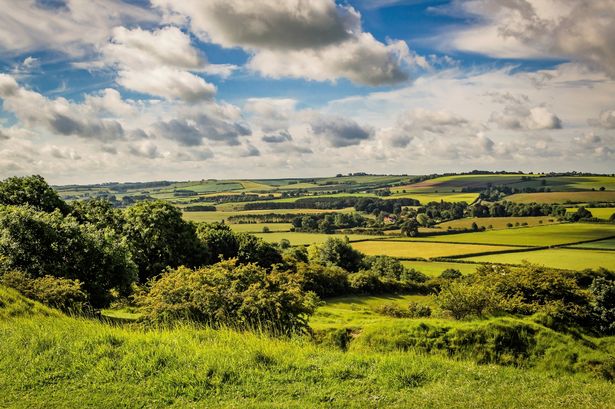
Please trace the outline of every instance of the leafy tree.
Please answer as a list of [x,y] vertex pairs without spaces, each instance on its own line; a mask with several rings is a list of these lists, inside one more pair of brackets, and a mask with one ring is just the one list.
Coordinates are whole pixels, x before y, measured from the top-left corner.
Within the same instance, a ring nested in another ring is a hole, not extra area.
[[456,280],[444,285],[436,298],[436,302],[442,310],[447,311],[456,319],[463,319],[472,316],[481,317],[488,309],[493,307],[496,302],[494,302],[494,294],[492,290],[481,284]]
[[419,223],[413,218],[409,218],[401,227],[401,233],[407,236],[412,237],[416,237],[418,234]]
[[112,229],[100,229],[90,225],[80,225],[74,217],[63,217],[59,210],[52,213],[39,212],[30,207],[20,206],[5,206],[0,209],[0,271],[19,270],[35,278],[47,276],[61,277],[73,280],[79,280],[83,285],[83,290],[88,293],[92,307],[105,307],[111,300],[110,290],[115,289],[124,295],[129,293],[130,287],[136,276],[136,268],[131,259],[126,240],[121,237]]
[[424,213],[420,213],[416,215],[416,220],[421,226],[426,227],[428,227],[430,223],[430,220],[428,216]]
[[596,314],[600,330],[606,334],[615,334],[615,281],[610,280],[602,277],[598,277],[593,282],[589,289],[592,296],[592,306],[595,314]]
[[363,255],[351,246],[347,238],[345,240],[337,238],[328,238],[324,243],[319,245],[315,244],[311,245],[308,249],[308,255],[310,262],[326,265],[334,265],[342,268],[350,272],[355,272],[359,270],[361,266]]
[[334,266],[326,266],[319,264],[298,263],[296,267],[296,270],[304,291],[309,291],[313,292],[322,298],[340,295],[347,293],[349,287],[348,278],[348,272],[340,267]]
[[198,239],[194,225],[182,219],[181,211],[169,203],[161,201],[142,201],[126,209],[123,230],[124,234],[128,239],[134,260],[138,267],[140,281],[143,282],[162,273],[165,268],[183,265],[192,267],[205,264],[209,259],[207,249]]
[[439,277],[443,279],[449,280],[453,280],[458,279],[462,277],[462,273],[458,270],[456,269],[452,269],[448,268],[450,269],[445,269],[440,275]]
[[250,234],[244,233],[236,234],[238,242],[237,260],[241,263],[255,263],[263,267],[268,268],[283,261],[281,256],[275,245],[269,243],[260,238]]
[[237,237],[230,227],[222,223],[202,223],[198,225],[197,236],[206,247],[214,262],[216,262],[233,258],[237,256],[239,249],[239,242]]
[[585,207],[582,206],[578,208],[576,212],[569,216],[569,219],[576,222],[577,221],[584,219],[592,218],[593,217],[592,213],[585,208]]
[[297,276],[291,273],[274,270],[270,272],[255,264],[238,265],[235,260],[229,260],[194,270],[182,267],[166,272],[152,287],[150,292],[140,300],[146,312],[146,317],[155,322],[166,323],[180,320],[188,320],[204,323],[214,327],[227,326],[242,329],[258,329],[284,335],[308,332],[308,317],[314,312],[316,300],[312,293],[303,292]]
[[98,228],[105,228],[110,227],[121,233],[123,227],[124,219],[123,214],[120,209],[115,209],[110,201],[103,198],[96,198],[83,201],[77,201],[72,203],[72,208],[71,215],[75,217],[80,223],[88,223],[92,224]]
[[10,177],[0,182],[0,204],[7,205],[29,205],[38,210],[52,213],[55,209],[59,209],[63,214],[67,214],[69,210],[69,206],[60,198],[56,191],[52,189],[42,177],[37,175],[22,177]]

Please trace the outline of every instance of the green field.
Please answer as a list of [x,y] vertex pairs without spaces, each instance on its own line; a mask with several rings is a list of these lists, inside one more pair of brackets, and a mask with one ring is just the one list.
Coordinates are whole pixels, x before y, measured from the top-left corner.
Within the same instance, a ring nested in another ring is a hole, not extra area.
[[442,201],[451,202],[465,202],[469,204],[473,203],[478,197],[478,193],[397,193],[389,198],[410,198],[418,200],[422,204],[426,204],[430,202],[438,202]]
[[521,182],[521,177],[526,176],[535,177],[540,175],[493,174],[487,175],[460,175],[444,176],[409,185],[401,186],[394,188],[394,192],[400,192],[404,190],[408,192],[459,192],[461,188],[480,188],[490,184],[495,185],[512,184]]
[[255,233],[262,233],[265,226],[272,232],[289,232],[293,224],[287,223],[245,223],[243,224],[229,224],[229,226],[232,230],[236,232]]
[[516,248],[512,247],[468,244],[436,243],[424,242],[392,241],[362,241],[353,244],[354,248],[368,255],[386,255],[398,258],[422,258],[426,259],[440,257],[446,257],[497,251],[515,250]]
[[611,250],[615,250],[615,238],[611,239],[610,239],[592,242],[580,244],[577,244],[569,247],[573,248],[583,248],[598,249]]
[[416,302],[428,305],[433,305],[433,297],[421,295],[383,295],[381,296],[351,296],[331,298],[324,301],[324,305],[320,306],[310,321],[310,326],[316,330],[332,327],[360,327],[378,322],[389,321],[391,318],[377,313],[374,309],[379,306],[390,303],[405,307],[411,302]]
[[478,227],[484,227],[488,229],[490,225],[494,229],[507,229],[509,223],[513,225],[527,223],[528,226],[538,226],[544,224],[550,224],[558,222],[554,217],[548,216],[539,216],[537,217],[491,217],[479,218],[477,217],[460,219],[444,222],[437,225],[437,226],[446,231],[450,226],[453,229],[471,229],[472,223],[476,223]]
[[435,242],[452,242],[465,243],[488,244],[527,246],[545,246],[560,245],[604,238],[615,236],[615,225],[603,224],[575,223],[569,223],[565,224],[561,224],[532,227],[457,234],[427,237],[423,237],[418,239],[407,238],[406,240],[417,240]]
[[533,251],[502,254],[465,258],[463,260],[473,261],[483,263],[521,264],[524,261],[560,269],[579,270],[590,268],[593,269],[601,267],[615,271],[615,252],[611,251],[585,250],[577,249],[557,248],[559,249],[552,249]]
[[471,274],[475,272],[477,265],[469,263],[441,262],[443,261],[426,261],[404,260],[400,262],[407,268],[413,268],[431,277],[439,276],[445,269],[454,269],[459,271],[464,274]]
[[351,212],[355,210],[352,208],[346,208],[348,209],[334,210],[304,209],[287,209],[265,210],[237,211],[219,211],[205,212],[201,211],[193,212],[183,212],[183,219],[196,222],[221,222],[232,216],[268,214],[308,214],[342,212]]
[[273,232],[271,233],[256,233],[255,235],[271,243],[278,243],[283,239],[289,240],[292,246],[302,245],[319,244],[324,242],[330,238],[337,238],[344,239],[347,237],[351,242],[355,241],[372,239],[379,236],[359,234],[350,234],[346,235],[342,234],[308,233],[296,232]]
[[[585,208],[592,213],[592,216],[601,219],[608,220],[614,213],[615,215],[615,207],[609,207],[605,208]],[[573,213],[577,211],[579,209],[576,207],[571,207],[573,208],[568,208],[566,209],[567,213]]]
[[522,193],[511,195],[506,197],[506,200],[519,203],[556,203],[560,204],[573,203],[604,202],[615,202],[615,191],[606,191],[602,192],[598,191],[583,191],[581,192],[555,192],[533,193]]

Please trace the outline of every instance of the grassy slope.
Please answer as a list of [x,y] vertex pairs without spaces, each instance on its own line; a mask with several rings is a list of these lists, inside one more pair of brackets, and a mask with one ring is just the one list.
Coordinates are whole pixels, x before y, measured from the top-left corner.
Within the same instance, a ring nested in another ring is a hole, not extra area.
[[[364,338],[353,342],[349,353],[314,345],[305,339],[275,340],[255,334],[184,327],[171,330],[149,331],[115,327],[88,320],[38,315],[7,318],[0,316],[0,408],[39,408],[74,407],[86,408],[147,407],[301,408],[310,407],[344,408],[351,407],[424,408],[607,408],[615,406],[615,390],[610,383],[585,374],[569,375],[565,370],[545,371],[488,365],[479,365],[467,360],[451,360],[439,354],[427,355],[397,351],[396,342],[410,338],[412,329],[395,321],[368,329]],[[555,346],[571,347],[567,338]],[[0,288],[0,300],[6,301],[6,291]],[[550,332],[541,330],[552,343],[554,338]],[[472,324],[460,324],[461,333]],[[382,334],[394,341],[382,343]]]

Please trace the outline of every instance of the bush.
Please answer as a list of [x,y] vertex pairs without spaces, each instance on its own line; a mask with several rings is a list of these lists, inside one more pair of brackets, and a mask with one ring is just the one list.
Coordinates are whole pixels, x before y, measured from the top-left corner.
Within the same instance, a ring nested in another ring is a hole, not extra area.
[[341,268],[336,266],[326,266],[315,264],[299,263],[296,267],[297,274],[301,282],[304,291],[310,291],[315,293],[322,298],[346,294],[349,288],[348,272]]
[[374,273],[370,271],[359,271],[361,272],[353,273],[348,275],[348,280],[350,288],[355,292],[366,294],[381,292],[382,284],[378,276]]
[[374,309],[375,312],[379,314],[395,318],[406,318],[409,316],[408,312],[401,308],[398,304],[394,303],[386,303],[376,306]]
[[308,255],[310,262],[325,265],[334,265],[342,268],[350,272],[357,272],[361,267],[363,258],[363,254],[354,249],[347,240],[335,238],[329,238],[324,243],[319,245],[315,244],[311,245],[308,249]]
[[234,259],[194,270],[182,267],[167,272],[153,284],[149,293],[140,299],[140,303],[144,308],[148,320],[157,323],[169,323],[188,320],[202,323],[215,327],[227,326],[239,329],[259,329],[278,334],[302,333],[308,331],[308,317],[315,311],[316,299],[313,294],[302,291],[300,281],[295,274],[274,270],[270,272],[255,264],[238,265]]
[[432,316],[432,311],[430,307],[426,305],[419,303],[414,302],[410,302],[407,309],[409,318],[424,318]]
[[0,283],[5,286],[13,288],[25,296],[33,300],[38,301],[51,307],[66,311],[83,311],[87,303],[88,299],[87,294],[83,291],[81,282],[78,280],[74,280],[49,276],[45,276],[38,278],[33,278],[24,273],[17,271],[11,271],[3,274],[0,278]]
[[495,305],[494,294],[491,289],[486,288],[485,286],[474,283],[456,280],[444,285],[436,298],[436,302],[441,309],[451,314],[454,319],[463,319],[469,317],[482,317],[484,313]]
[[459,270],[455,269],[445,269],[440,275],[439,277],[446,280],[453,280],[458,279],[462,277],[462,273]]
[[597,277],[590,287],[589,290],[592,296],[592,305],[593,311],[596,316],[599,328],[602,333],[609,334],[615,334],[615,282],[602,277]]

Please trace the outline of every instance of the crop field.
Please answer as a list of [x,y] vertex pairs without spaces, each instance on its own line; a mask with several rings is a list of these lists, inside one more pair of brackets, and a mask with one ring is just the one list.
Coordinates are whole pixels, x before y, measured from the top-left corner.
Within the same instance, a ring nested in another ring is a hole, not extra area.
[[422,242],[394,241],[380,241],[372,240],[353,243],[354,248],[368,255],[386,255],[398,258],[425,258],[446,257],[497,251],[516,250],[512,247],[469,244],[438,243]]
[[325,300],[324,305],[320,306],[310,320],[310,326],[316,330],[325,328],[352,327],[358,327],[379,322],[389,321],[392,318],[376,313],[375,308],[384,304],[395,304],[403,308],[407,306],[410,302],[414,302],[429,305],[433,305],[433,297],[428,295],[382,295],[380,296],[351,296],[331,298]]
[[253,233],[263,233],[263,228],[268,228],[270,232],[289,232],[293,224],[287,223],[244,223],[242,224],[229,224],[229,226],[232,230],[236,232]]
[[209,212],[205,211],[191,212],[183,212],[183,219],[196,222],[221,222],[232,216],[263,214],[295,214],[299,215],[304,214],[309,214],[343,212],[351,212],[355,209],[349,208],[345,209],[335,210],[303,209],[286,209],[264,210],[236,211],[213,211]]
[[[593,217],[600,219],[608,220],[614,213],[615,215],[615,207],[608,207],[604,208],[586,208],[587,210],[591,212]],[[566,209],[567,213],[573,213],[577,211],[578,210],[577,206],[572,208],[568,208]]]
[[478,188],[486,186],[489,184],[497,185],[519,183],[522,176],[529,176],[533,177],[537,175],[495,174],[493,175],[461,175],[445,176],[426,180],[418,183],[396,187],[391,191],[398,192],[405,190],[409,192],[459,192],[461,188]]
[[491,255],[487,255],[467,258],[462,259],[472,261],[483,263],[520,264],[525,261],[550,267],[563,269],[578,270],[601,267],[615,271],[615,251],[586,250],[563,248],[552,249]]
[[295,246],[302,245],[319,244],[324,242],[329,238],[339,238],[343,239],[347,237],[351,241],[367,240],[376,238],[381,236],[358,234],[336,234],[314,233],[290,232],[273,232],[271,233],[255,233],[255,235],[270,243],[279,243],[282,239],[286,239],[290,241],[291,245]]
[[511,195],[506,197],[506,200],[519,203],[557,203],[561,204],[572,203],[607,202],[615,202],[615,191],[585,191],[581,192],[554,192],[532,193],[522,193]]
[[469,204],[473,203],[477,199],[479,195],[478,193],[405,193],[397,193],[389,197],[390,199],[397,198],[410,198],[418,200],[422,204],[426,204],[430,202],[438,202],[442,201],[451,202],[465,202]]
[[404,260],[400,262],[406,267],[414,269],[430,277],[438,277],[445,269],[454,269],[459,271],[463,274],[471,274],[475,272],[477,264],[467,263],[461,263],[438,261],[434,261]]
[[571,243],[608,238],[615,235],[615,225],[603,224],[575,223],[567,223],[541,226],[479,232],[454,234],[429,237],[423,237],[418,239],[408,238],[403,240],[417,240],[435,242],[490,244],[517,246],[526,246],[530,247],[560,245]]
[[449,227],[453,229],[471,229],[472,223],[476,223],[478,227],[481,227],[497,229],[507,229],[509,223],[517,227],[525,223],[529,226],[537,226],[556,223],[558,222],[554,217],[548,216],[540,216],[536,217],[496,217],[476,218],[478,217],[453,220],[438,224],[437,226],[446,231]]

